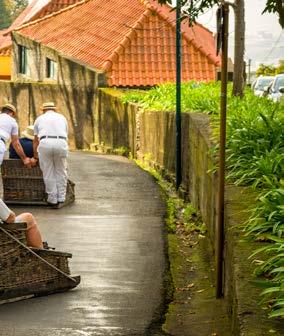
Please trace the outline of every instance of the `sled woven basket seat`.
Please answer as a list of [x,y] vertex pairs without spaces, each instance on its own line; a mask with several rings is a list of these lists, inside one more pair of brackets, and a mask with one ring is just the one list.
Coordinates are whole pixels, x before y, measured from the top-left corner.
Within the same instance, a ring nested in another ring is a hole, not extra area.
[[[71,277],[67,260],[73,256],[69,253],[44,249],[43,250],[31,248],[30,251],[21,245],[4,232],[5,231],[14,237],[23,244],[26,245],[26,239],[25,235],[26,227],[26,223],[5,224],[0,222],[0,303],[4,303],[16,298],[25,298],[31,296],[40,296],[68,290],[77,286],[80,282],[80,276]],[[49,264],[56,266],[53,269]],[[44,259],[48,264],[39,258]],[[62,274],[58,270],[63,272]]]
[[[1,168],[3,185],[3,199],[6,204],[18,204],[41,205],[47,205],[47,197],[41,169],[38,165],[29,169],[25,167],[21,160],[13,159],[8,159],[3,161]],[[75,199],[75,185],[72,181],[68,180],[65,205],[72,203]]]

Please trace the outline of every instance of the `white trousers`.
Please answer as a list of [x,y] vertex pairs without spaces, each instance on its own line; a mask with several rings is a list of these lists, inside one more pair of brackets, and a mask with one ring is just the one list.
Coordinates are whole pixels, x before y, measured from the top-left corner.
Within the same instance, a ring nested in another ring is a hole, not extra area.
[[5,143],[1,140],[0,141],[0,166],[1,166],[3,161],[6,149],[6,147]]
[[65,201],[67,184],[68,175],[67,174],[67,162],[68,146],[66,141],[62,139],[42,139],[38,147],[39,162],[43,175],[46,191],[48,195],[47,201],[54,204]]

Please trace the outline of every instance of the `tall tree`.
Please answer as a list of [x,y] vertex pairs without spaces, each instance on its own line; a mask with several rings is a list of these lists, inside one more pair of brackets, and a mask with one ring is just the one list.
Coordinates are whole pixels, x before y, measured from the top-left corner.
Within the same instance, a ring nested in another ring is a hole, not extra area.
[[10,26],[10,25],[16,18],[25,8],[28,4],[28,0],[0,0],[0,29],[4,29]]
[[28,0],[10,0],[11,4],[11,16],[13,22],[27,6],[28,4]]
[[275,75],[276,71],[276,67],[272,66],[273,65],[268,65],[260,64],[258,69],[256,71],[256,76],[264,75],[267,76],[271,76]]
[[[230,4],[234,11],[235,17],[235,41],[234,64],[234,71],[233,94],[237,96],[243,96],[244,78],[244,60],[245,38],[245,9],[244,0],[234,0],[226,2]],[[219,0],[180,0],[183,7],[184,19],[188,18],[190,23],[195,22],[199,15],[208,9],[225,1]],[[276,13],[279,17],[279,22],[282,28],[284,28],[284,0],[265,0],[267,1],[263,12]],[[169,3],[172,4],[173,0],[156,0],[161,4]]]
[[282,0],[266,0],[266,5],[264,10],[263,13],[267,12],[271,13],[275,13],[278,15],[279,21],[279,23],[283,29],[284,27],[284,1]]
[[245,48],[245,9],[244,0],[235,0],[232,6],[234,10],[235,18],[234,52],[234,67],[233,90],[233,95],[238,96],[243,96],[243,93],[245,80],[244,76],[245,72],[244,58]]
[[0,30],[4,29],[10,26],[11,22],[10,10],[9,6],[9,2],[5,0],[0,0]]
[[284,73],[284,60],[282,59],[283,60],[279,60],[279,65],[277,66],[270,65],[260,64],[257,70],[256,71],[256,76],[265,75],[273,75],[280,74]]
[[284,59],[280,60],[279,61],[279,65],[276,69],[276,72],[279,74],[284,73]]

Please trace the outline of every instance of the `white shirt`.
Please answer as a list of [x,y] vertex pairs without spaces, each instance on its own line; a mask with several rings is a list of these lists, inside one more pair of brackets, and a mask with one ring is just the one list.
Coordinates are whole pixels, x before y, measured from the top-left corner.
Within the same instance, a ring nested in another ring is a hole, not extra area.
[[11,213],[11,211],[3,201],[4,200],[0,199],[0,220],[6,221],[9,216]]
[[43,136],[63,136],[67,138],[68,130],[68,126],[66,118],[63,115],[52,110],[48,110],[43,114],[38,117],[35,121],[34,126],[34,134],[38,136],[40,138]]
[[0,137],[4,139],[6,141],[10,139],[11,135],[18,135],[18,125],[15,119],[9,115],[5,113],[0,113]]

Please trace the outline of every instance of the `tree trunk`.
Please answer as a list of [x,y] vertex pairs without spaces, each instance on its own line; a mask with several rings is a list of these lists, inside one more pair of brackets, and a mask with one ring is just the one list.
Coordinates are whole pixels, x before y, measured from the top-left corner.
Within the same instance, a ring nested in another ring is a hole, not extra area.
[[284,28],[284,5],[283,0],[276,0],[276,9],[279,15],[279,22],[282,28]]
[[242,97],[244,88],[244,75],[245,71],[244,66],[244,61],[245,39],[245,15],[244,0],[235,0],[235,5],[234,9],[235,17],[235,35],[234,58],[234,70],[233,91],[233,95]]

